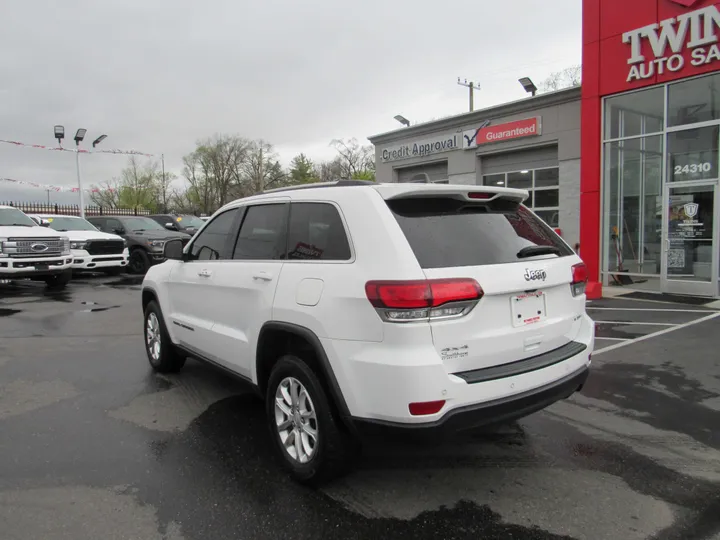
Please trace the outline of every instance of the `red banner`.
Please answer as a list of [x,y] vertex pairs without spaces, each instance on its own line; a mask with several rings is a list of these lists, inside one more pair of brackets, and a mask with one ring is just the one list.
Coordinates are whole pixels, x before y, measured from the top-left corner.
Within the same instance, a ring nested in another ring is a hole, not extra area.
[[539,116],[533,118],[525,119],[486,127],[479,130],[476,136],[476,144],[478,145],[504,141],[531,136],[537,136],[541,134],[541,120]]

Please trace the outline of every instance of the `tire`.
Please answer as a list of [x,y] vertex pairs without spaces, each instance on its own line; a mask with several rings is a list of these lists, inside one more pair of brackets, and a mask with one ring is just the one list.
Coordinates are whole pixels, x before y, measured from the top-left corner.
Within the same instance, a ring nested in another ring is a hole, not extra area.
[[[345,474],[350,468],[358,448],[358,443],[344,431],[319,378],[308,365],[296,356],[287,355],[280,358],[271,371],[265,398],[267,419],[274,447],[278,453],[283,464],[293,479],[303,484],[316,486]],[[297,395],[301,398],[295,402],[300,404],[295,415],[289,416],[276,406],[276,398],[279,397],[286,409],[294,410],[280,390],[281,385],[289,392],[293,385],[292,381],[299,383]],[[296,460],[298,445],[292,444],[297,433],[301,433],[299,445],[306,459]],[[291,423],[281,436],[279,423]],[[314,445],[312,436],[306,431],[308,427],[315,432]],[[310,410],[314,411],[314,416],[304,417]],[[290,450],[286,449],[284,441],[288,442]],[[307,395],[310,400],[302,399],[303,395]]]
[[143,274],[147,272],[151,265],[150,258],[146,251],[141,248],[137,248],[132,250],[129,257],[128,268],[129,273],[134,274]]
[[70,281],[72,277],[72,270],[70,269],[57,274],[43,278],[48,288],[54,290],[61,290],[65,288]]
[[143,331],[146,353],[150,364],[153,370],[160,373],[174,373],[180,371],[185,363],[186,357],[179,352],[172,342],[168,333],[161,310],[156,301],[151,301],[146,307],[144,315],[144,331]]

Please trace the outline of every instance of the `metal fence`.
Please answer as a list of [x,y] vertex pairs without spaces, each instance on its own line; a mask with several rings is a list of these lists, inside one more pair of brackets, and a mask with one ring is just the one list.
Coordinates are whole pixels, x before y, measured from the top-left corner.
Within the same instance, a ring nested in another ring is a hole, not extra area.
[[[54,204],[2,201],[0,201],[0,205],[12,206],[26,213],[33,214],[48,214],[78,216],[80,215],[80,209],[79,205],[70,205]],[[139,208],[117,208],[94,206],[85,206],[85,216],[115,215],[116,216],[133,216],[150,215],[150,210]]]

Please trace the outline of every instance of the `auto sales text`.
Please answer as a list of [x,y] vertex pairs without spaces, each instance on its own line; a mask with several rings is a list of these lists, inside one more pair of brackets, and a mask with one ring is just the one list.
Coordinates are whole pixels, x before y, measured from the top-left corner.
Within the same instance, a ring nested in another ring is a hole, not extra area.
[[[674,72],[681,71],[686,64],[686,58],[682,55],[683,49],[691,49],[689,63],[694,66],[699,66],[720,60],[720,49],[717,44],[718,38],[715,32],[720,23],[720,12],[714,4],[688,13],[624,33],[622,42],[630,45],[631,55],[627,62],[630,66],[626,81],[630,82],[650,78],[656,75],[661,75],[667,71]],[[643,38],[648,41],[655,58],[647,61],[642,52]],[[667,55],[666,51],[669,46],[672,55]]]

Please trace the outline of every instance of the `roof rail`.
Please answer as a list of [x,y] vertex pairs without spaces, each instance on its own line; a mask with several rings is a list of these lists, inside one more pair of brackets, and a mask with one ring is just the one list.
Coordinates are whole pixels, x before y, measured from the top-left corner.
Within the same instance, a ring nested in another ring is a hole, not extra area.
[[376,182],[367,180],[358,180],[351,179],[347,180],[340,180],[328,182],[314,183],[283,187],[268,190],[264,190],[261,194],[270,193],[276,193],[280,192],[314,188],[333,187],[363,186],[376,185]]

